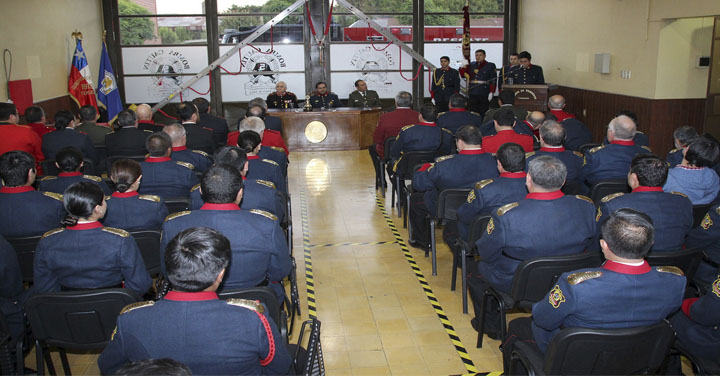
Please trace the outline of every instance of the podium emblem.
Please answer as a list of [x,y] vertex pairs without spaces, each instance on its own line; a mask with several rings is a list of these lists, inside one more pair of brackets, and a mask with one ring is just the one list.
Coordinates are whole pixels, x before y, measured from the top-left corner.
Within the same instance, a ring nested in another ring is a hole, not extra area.
[[305,131],[305,135],[306,139],[312,143],[319,143],[325,140],[327,136],[327,127],[323,122],[315,120],[310,122],[306,126]]

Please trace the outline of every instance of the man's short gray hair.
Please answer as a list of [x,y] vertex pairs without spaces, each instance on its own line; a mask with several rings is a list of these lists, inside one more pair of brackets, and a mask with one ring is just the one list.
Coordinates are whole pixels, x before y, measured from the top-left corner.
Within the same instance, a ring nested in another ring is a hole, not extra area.
[[556,121],[552,120],[546,120],[542,125],[539,130],[540,136],[544,142],[550,146],[562,146],[565,141],[566,137],[566,133],[564,128],[562,124]]
[[400,91],[395,97],[396,106],[401,107],[410,108],[412,104],[412,94],[406,91]]
[[560,95],[554,95],[549,98],[548,103],[548,107],[552,109],[563,109],[563,108],[565,104],[565,98]]
[[608,124],[609,129],[613,131],[615,138],[622,140],[632,140],[636,134],[637,130],[635,122],[629,117],[625,115],[620,115],[610,121],[609,126]]
[[540,156],[530,161],[528,165],[528,173],[534,185],[546,190],[557,190],[561,189],[565,182],[567,175],[567,168],[564,163],[555,157],[547,156]]
[[266,110],[268,109],[268,107],[267,103],[263,98],[257,97],[250,100],[250,102],[248,104],[248,108],[249,108],[256,105],[261,107]]
[[265,127],[263,120],[258,117],[252,116],[244,119],[240,122],[238,128],[239,132],[248,131],[253,131],[257,133],[262,137]]
[[163,126],[163,132],[167,133],[170,137],[173,143],[174,144],[180,141],[182,137],[186,135],[186,131],[183,125],[176,123],[171,124]]

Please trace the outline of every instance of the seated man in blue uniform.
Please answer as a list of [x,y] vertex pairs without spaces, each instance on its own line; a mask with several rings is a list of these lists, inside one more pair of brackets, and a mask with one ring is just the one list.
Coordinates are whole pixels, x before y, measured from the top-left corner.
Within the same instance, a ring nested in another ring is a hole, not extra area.
[[673,134],[674,144],[675,148],[668,153],[666,159],[670,168],[674,167],[682,163],[684,155],[683,149],[690,145],[690,143],[699,137],[699,135],[696,129],[690,126],[682,126],[675,129]]
[[204,172],[212,165],[209,155],[205,152],[201,150],[191,150],[186,147],[187,137],[184,126],[177,124],[170,124],[163,127],[163,132],[169,134],[172,144],[172,152],[170,156],[172,160],[177,161],[185,162],[193,165],[195,171]]
[[[595,236],[594,206],[591,200],[584,196],[566,196],[560,190],[565,182],[567,170],[564,164],[558,159],[548,156],[542,156],[535,159],[529,164],[526,182],[529,193],[524,200],[503,206],[493,213],[484,234],[476,243],[480,260],[474,273],[469,276],[468,283],[475,311],[475,317],[472,321],[472,325],[477,331],[480,312],[480,298],[487,285],[509,295],[515,270],[524,260],[545,256],[557,256],[581,253],[589,246]],[[485,333],[491,338],[497,339],[499,328],[499,314],[494,304],[487,304],[486,313]]]
[[451,153],[453,138],[451,132],[437,126],[435,122],[437,118],[437,110],[435,106],[430,103],[425,103],[420,110],[419,123],[403,127],[397,136],[390,153],[393,160],[398,161],[404,152],[413,151],[438,151],[438,153],[447,154]]
[[286,181],[280,165],[273,160],[262,158],[258,155],[261,149],[261,139],[258,133],[254,131],[242,131],[238,138],[238,146],[246,152],[248,161],[248,178],[252,179],[268,181],[274,184],[275,188],[286,194],[287,190]]
[[440,113],[438,114],[436,122],[439,127],[449,130],[453,135],[462,127],[466,125],[473,125],[479,129],[482,124],[482,118],[478,113],[467,111],[466,109],[468,102],[467,98],[466,98],[460,94],[454,94],[450,97],[449,104],[449,111]]
[[707,284],[714,279],[716,269],[720,263],[720,205],[717,204],[712,206],[703,218],[699,226],[693,229],[689,232],[685,241],[686,248],[697,248],[704,249],[704,253],[707,257],[707,260],[703,260],[698,267],[694,279],[697,281],[701,281]]
[[165,200],[169,198],[188,197],[191,188],[198,183],[198,179],[194,171],[194,166],[188,163],[179,161],[175,161],[170,158],[171,154],[171,140],[169,134],[162,132],[156,132],[147,138],[146,145],[150,155],[141,164],[143,177],[140,184],[139,193],[155,195],[159,196]]
[[517,341],[522,341],[545,352],[554,335],[562,328],[578,327],[600,329],[627,328],[652,325],[664,319],[680,307],[685,290],[686,279],[679,268],[672,266],[650,267],[644,258],[652,246],[655,232],[650,217],[632,209],[621,209],[609,215],[602,226],[602,239],[600,243],[606,261],[601,268],[584,269],[562,274],[557,283],[545,298],[534,304],[531,317],[516,319],[510,322],[507,336],[504,340],[503,349],[506,371],[510,357]]
[[[638,130],[633,138],[634,143],[641,146],[649,146],[650,144],[648,135]],[[628,110],[622,110],[615,114],[616,117],[623,115],[630,117],[635,123],[637,128],[639,129],[639,125],[638,118],[636,113]],[[603,145],[609,144],[609,139],[608,141],[607,136],[603,141]]]
[[633,120],[629,116],[621,115],[611,120],[608,126],[607,135],[610,144],[596,147],[588,151],[585,156],[585,163],[582,177],[590,187],[600,181],[615,179],[626,179],[632,158],[638,154],[643,154],[652,153],[649,147],[636,145],[633,139],[636,132],[636,126]]
[[288,163],[288,156],[282,147],[267,145],[263,142],[268,141],[266,136],[270,135],[279,136],[278,132],[272,132],[266,128],[263,118],[268,118],[264,114],[261,106],[251,106],[246,113],[246,118],[240,121],[238,125],[238,132],[249,131],[253,131],[259,135],[261,139],[261,146],[259,152],[256,154],[262,159],[267,159],[276,162],[284,172],[286,170]]
[[434,216],[439,192],[446,189],[461,188],[472,188],[477,181],[498,177],[497,163],[493,155],[484,153],[481,146],[482,138],[479,128],[472,125],[466,125],[458,130],[456,137],[456,144],[459,153],[436,158],[434,164],[426,163],[413,175],[412,186],[413,192],[410,199],[409,219],[412,237],[409,241],[412,246],[428,250],[430,238],[429,229],[429,216]]
[[[219,231],[228,237],[232,245],[232,261],[220,290],[228,290],[269,285],[276,292],[279,302],[283,302],[284,290],[281,282],[291,271],[291,260],[286,240],[275,215],[258,209],[242,210],[238,207],[243,195],[243,183],[242,176],[235,166],[217,165],[210,168],[205,174],[201,183],[202,197],[205,203],[199,210],[179,212],[168,216],[164,225],[160,249],[164,249],[174,236],[185,229],[201,224]],[[162,271],[167,276],[167,270]]]
[[10,151],[0,156],[0,175],[3,185],[0,189],[0,234],[8,238],[35,236],[41,235],[48,230],[58,227],[65,214],[61,195],[56,193],[35,191],[32,186],[36,179],[35,160],[30,154],[22,151]]
[[92,175],[84,175],[81,171],[84,164],[82,153],[76,148],[72,147],[68,147],[60,150],[55,157],[55,164],[61,172],[56,176],[46,176],[41,179],[38,186],[38,190],[45,192],[54,192],[60,194],[64,192],[66,188],[75,183],[81,181],[88,181],[99,185],[105,195],[111,194],[111,191],[107,185],[100,177]]
[[129,159],[121,159],[114,162],[109,173],[116,191],[106,198],[108,210],[103,223],[107,226],[119,228],[127,231],[144,230],[160,230],[168,213],[168,209],[165,203],[159,196],[151,195],[141,195],[137,192],[142,178],[142,172],[140,164],[136,161]]
[[231,242],[218,231],[203,227],[195,227],[179,232],[164,248],[166,274],[172,289],[162,300],[131,304],[122,310],[110,341],[97,362],[102,374],[113,374],[126,363],[151,358],[169,358],[187,365],[193,374],[222,375],[283,375],[291,373],[292,359],[274,322],[264,314],[264,307],[256,301],[240,299],[219,300],[216,292],[223,281],[231,261]]
[[310,102],[313,108],[324,109],[328,108],[341,107],[343,106],[337,95],[335,93],[328,91],[327,84],[321,81],[315,84],[315,91],[311,93]]
[[[283,199],[278,195],[273,183],[268,181],[251,179],[247,179],[248,166],[248,162],[246,153],[238,147],[226,146],[216,152],[215,159],[217,165],[224,164],[232,166],[237,168],[243,177],[244,188],[243,189],[243,197],[239,207],[244,210],[259,209],[272,213],[281,219],[285,212],[285,204]],[[202,198],[201,185],[199,184],[192,188],[191,193],[191,210],[199,210],[205,203]]]
[[582,154],[576,151],[567,150],[563,145],[566,137],[566,133],[562,124],[556,121],[550,120],[544,122],[540,130],[540,144],[541,148],[537,151],[530,152],[526,156],[528,163],[535,158],[545,155],[551,156],[557,158],[563,162],[567,169],[567,180],[582,184],[580,180],[584,158]]
[[715,200],[720,190],[720,178],[716,172],[712,167],[717,162],[720,157],[720,148],[715,140],[702,136],[694,140],[683,152],[683,159],[680,164],[669,170],[667,181],[662,189],[667,192],[679,192],[687,195],[694,205],[708,204]]
[[[663,192],[662,186],[667,178],[668,172],[667,163],[655,155],[644,154],[635,156],[632,161],[628,178],[628,185],[633,189],[631,194],[617,193],[602,198],[596,217],[598,236],[600,236],[601,225],[606,216],[620,208],[630,208],[641,212],[647,215],[652,219],[655,231],[655,240],[651,252],[681,251],[686,236],[693,226],[693,213],[692,204],[686,196],[675,192],[671,193]],[[600,244],[594,244],[595,250]]]

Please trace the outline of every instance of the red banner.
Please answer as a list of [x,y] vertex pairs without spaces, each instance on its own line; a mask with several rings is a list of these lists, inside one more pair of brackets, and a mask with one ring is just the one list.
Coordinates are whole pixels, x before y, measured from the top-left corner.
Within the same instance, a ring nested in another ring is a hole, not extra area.
[[68,90],[71,97],[78,105],[80,107],[87,105],[91,105],[97,108],[97,105],[95,93],[93,86],[82,76],[77,68],[73,65],[70,72],[68,86]]
[[469,10],[469,6],[466,2],[466,4],[463,8],[464,16],[463,29],[463,33],[462,50],[464,58],[468,61],[470,61],[470,55],[471,57],[470,50],[470,21]]

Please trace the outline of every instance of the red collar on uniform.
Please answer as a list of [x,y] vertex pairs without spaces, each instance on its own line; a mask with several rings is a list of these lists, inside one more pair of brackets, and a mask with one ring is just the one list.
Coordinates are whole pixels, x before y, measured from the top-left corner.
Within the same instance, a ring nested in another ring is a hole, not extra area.
[[116,192],[112,193],[111,197],[121,198],[125,198],[138,196],[140,194],[136,191],[131,191],[133,192]]
[[155,163],[158,162],[164,162],[171,161],[171,158],[169,157],[147,157],[145,160],[145,162]]
[[330,93],[328,92],[327,92],[323,94],[317,93],[316,91],[316,95],[319,96],[326,96]]
[[206,203],[201,206],[200,210],[241,210],[239,206],[237,204],[231,203],[216,204],[214,203]]
[[556,190],[558,191],[548,192],[540,192],[528,193],[525,197],[526,199],[545,200],[554,200],[560,198],[564,196],[564,193],[560,190]]
[[31,186],[24,186],[12,187],[2,186],[4,187],[0,188],[0,193],[22,193],[32,191],[36,190]]
[[187,147],[185,146],[180,146],[178,147],[172,147],[172,151],[182,151],[187,150]]
[[259,159],[260,157],[256,155],[254,156],[252,156],[248,155],[247,158],[248,160],[252,160]]
[[530,123],[526,120],[524,120],[523,123],[525,123],[531,130],[535,130],[536,128]]
[[74,226],[69,226],[65,228],[68,230],[86,230],[91,229],[102,228],[103,226],[100,222],[96,221],[92,221],[94,222],[84,223],[79,223]]
[[675,166],[686,170],[701,170],[707,168],[705,167],[696,167],[690,166],[679,165]]
[[467,149],[459,152],[458,154],[465,155],[472,155],[483,154],[485,150],[481,149]]
[[437,125],[433,122],[419,122],[418,125],[429,126],[434,127]]
[[466,112],[466,109],[455,108],[451,108],[450,110],[449,108],[449,112]]
[[515,178],[525,178],[527,174],[526,172],[522,171],[520,172],[504,172],[500,174],[500,177]]
[[155,125],[154,121],[150,120],[138,120],[138,123],[143,124],[150,124]]
[[77,176],[81,176],[83,175],[82,172],[78,171],[74,171],[76,172],[62,172],[58,173],[57,177],[68,177]]
[[539,149],[541,150],[539,151],[550,152],[564,152],[565,150],[565,148],[563,147],[559,147],[555,148],[551,147],[543,147]]
[[198,301],[217,300],[219,299],[216,292],[209,291],[195,292],[182,292],[173,290],[168,292],[164,297],[165,300],[178,301]]
[[639,186],[631,191],[633,192],[631,193],[640,192],[661,192],[663,191],[662,187],[655,187],[643,186]]
[[635,145],[634,141],[630,140],[629,141],[621,140],[614,140],[609,143],[612,144],[613,144],[625,146],[633,146]]
[[243,180],[247,180],[247,177],[246,176],[242,176],[242,177]]
[[623,274],[643,274],[649,272],[651,269],[647,261],[644,261],[642,265],[636,266],[627,265],[619,263],[609,260],[607,260],[603,266],[603,268],[611,271]]
[[443,71],[449,71],[450,67],[448,66],[449,67],[444,67],[440,69]]
[[282,97],[288,93],[286,92],[282,93],[282,94],[278,92],[275,92],[275,93],[277,96]]

